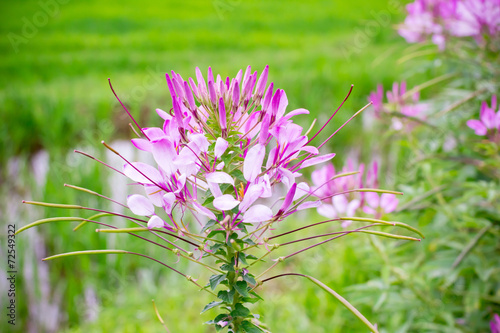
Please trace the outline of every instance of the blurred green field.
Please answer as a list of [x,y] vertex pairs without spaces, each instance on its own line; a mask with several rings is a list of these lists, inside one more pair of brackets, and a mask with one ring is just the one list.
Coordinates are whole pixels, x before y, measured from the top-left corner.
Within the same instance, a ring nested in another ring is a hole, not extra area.
[[[401,76],[404,67],[397,65],[397,56],[406,45],[394,32],[392,25],[400,20],[400,15],[389,11],[389,1],[295,1],[281,2],[259,1],[193,1],[189,2],[161,1],[92,1],[88,0],[57,5],[57,15],[48,15],[47,23],[40,25],[29,39],[23,33],[26,24],[43,10],[38,1],[1,2],[0,74],[0,130],[1,196],[106,207],[94,199],[62,187],[62,183],[73,183],[108,195],[111,191],[107,184],[108,173],[90,160],[66,157],[71,148],[81,147],[93,150],[97,156],[105,156],[98,142],[130,137],[129,120],[119,106],[108,87],[107,78],[111,79],[118,93],[144,126],[159,125],[154,108],[168,109],[170,99],[163,74],[172,69],[186,77],[193,76],[196,65],[205,71],[208,66],[224,76],[231,76],[248,65],[260,71],[269,63],[271,81],[287,92],[291,110],[300,107],[310,109],[311,115],[300,120],[306,125],[315,117],[324,121],[339,104],[353,83],[355,88],[351,97],[334,121],[333,130],[365,104],[367,96],[379,81],[388,85]],[[91,257],[50,263],[50,300],[58,293],[64,313],[60,320],[65,332],[159,332],[163,329],[155,318],[150,299],[154,298],[171,332],[208,332],[197,314],[210,299],[170,273],[137,258]],[[362,325],[333,299],[305,281],[278,281],[265,287],[266,300],[258,309],[274,332],[365,332]],[[378,276],[382,261],[365,239],[344,239],[283,266],[283,270],[298,271],[315,276],[342,294],[350,286]],[[48,255],[59,252],[108,247],[125,248],[164,256],[159,250],[143,249],[144,244],[121,236],[110,238],[95,234],[90,226],[76,234],[65,223],[39,228]],[[354,149],[364,150],[360,119],[356,120],[336,137],[329,148],[338,154],[335,163],[342,166],[342,154]],[[13,331],[24,332],[35,324],[24,288],[34,282],[19,273],[18,280],[18,324]],[[34,181],[29,164],[31,156],[41,149],[49,151],[51,167],[46,185],[39,189]],[[46,216],[65,215],[69,212],[38,208],[28,210],[24,207],[15,207],[22,219],[15,222],[19,226]],[[100,312],[96,322],[85,320],[84,291],[89,286],[96,289]],[[360,298],[354,301],[357,307],[376,322],[372,300]],[[20,235],[17,240],[21,266],[24,262],[29,240]],[[13,180],[7,167],[14,156],[19,158],[16,166],[19,177]],[[12,32],[27,42],[12,47]],[[191,274],[198,276],[199,268],[180,263]],[[390,22],[377,23],[383,13],[390,13]],[[407,79],[415,81],[429,74],[424,71]],[[14,208],[4,201],[2,209],[6,212]],[[312,214],[301,218],[320,220]],[[2,233],[5,224],[14,222],[2,219]],[[210,314],[204,314],[201,319],[210,320]],[[38,298],[45,295],[37,289]]]

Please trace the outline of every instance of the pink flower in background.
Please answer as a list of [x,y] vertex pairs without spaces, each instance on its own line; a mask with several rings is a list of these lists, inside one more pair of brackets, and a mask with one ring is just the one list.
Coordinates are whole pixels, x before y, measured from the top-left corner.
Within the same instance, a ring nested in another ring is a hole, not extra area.
[[451,36],[456,37],[472,37],[479,43],[483,42],[485,35],[489,35],[490,39],[499,37],[500,31],[500,0],[417,0],[407,5],[407,10],[408,14],[403,24],[401,24],[398,30],[399,34],[409,43],[423,42],[429,39],[442,50],[445,48],[447,39]]
[[[362,187],[362,176],[364,169],[364,165],[356,166],[352,159],[348,159],[341,172],[336,173],[334,166],[330,164],[314,171],[311,176],[314,186],[312,189],[315,195],[319,198],[323,198],[322,205],[317,208],[318,213],[323,216],[328,218],[347,217],[353,217],[357,210],[361,208],[361,196],[357,193],[350,193],[340,194],[343,192],[360,188]],[[351,175],[337,178],[332,180],[335,175],[350,172],[359,170],[358,174]],[[341,227],[346,227],[350,225],[351,221],[344,221]]]
[[381,194],[371,192],[367,192],[364,197],[365,201],[365,205],[363,207],[363,211],[368,214],[372,215],[376,218],[380,219],[384,213],[390,213],[394,211],[397,207],[399,201],[394,194],[385,193]]
[[[395,211],[399,202],[395,194],[383,193],[382,194],[371,192],[363,193],[363,211],[367,214],[374,215],[375,218],[381,218],[383,214],[388,213]],[[378,188],[378,163],[374,161],[369,169],[368,169],[366,177],[366,182],[365,186],[369,188]]]
[[409,95],[408,94],[405,80],[399,84],[396,82],[394,83],[391,91],[387,91],[386,95],[388,103],[386,104],[383,103],[383,86],[379,84],[376,91],[370,94],[369,99],[373,104],[376,116],[379,117],[383,112],[394,115],[391,119],[393,130],[412,130],[417,123],[409,118],[425,120],[425,114],[429,108],[429,104],[419,102],[420,98],[419,91]]
[[498,314],[494,314],[493,320],[490,323],[491,332],[494,333],[500,333],[500,317]]
[[383,87],[382,83],[377,85],[377,89],[375,92],[371,92],[369,96],[368,101],[372,103],[376,118],[380,118],[380,115],[383,110],[383,100],[384,96],[383,92]]
[[475,131],[475,134],[481,136],[490,135],[494,135],[495,132],[500,132],[500,107],[496,113],[495,110],[497,107],[497,99],[496,95],[492,95],[491,106],[492,107],[488,107],[488,104],[483,100],[480,111],[480,120],[472,119],[467,121],[467,126]]

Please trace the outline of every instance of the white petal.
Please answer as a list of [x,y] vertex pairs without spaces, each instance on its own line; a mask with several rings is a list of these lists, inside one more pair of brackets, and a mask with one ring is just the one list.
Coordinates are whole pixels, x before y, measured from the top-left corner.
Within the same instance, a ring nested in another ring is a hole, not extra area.
[[149,229],[154,228],[160,228],[164,227],[165,223],[161,218],[156,215],[153,215],[150,219],[147,224],[147,226]]
[[220,210],[227,211],[225,210],[230,210],[237,206],[240,202],[233,197],[233,196],[229,194],[225,194],[214,199],[213,202],[214,207]]
[[243,222],[262,222],[270,220],[273,216],[273,213],[270,208],[264,205],[255,205],[246,211],[242,219]]
[[228,174],[224,172],[214,172],[206,174],[206,179],[208,182],[217,183],[225,183],[230,184],[234,186],[234,179]]
[[147,216],[153,214],[154,214],[154,206],[149,199],[141,195],[135,194],[136,195],[132,195],[128,196],[127,200],[127,204],[130,209],[134,214],[142,216]]

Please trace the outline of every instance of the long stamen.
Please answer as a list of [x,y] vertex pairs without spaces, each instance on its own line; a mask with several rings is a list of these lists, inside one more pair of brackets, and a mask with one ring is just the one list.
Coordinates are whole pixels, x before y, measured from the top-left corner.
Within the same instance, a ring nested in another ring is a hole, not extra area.
[[110,78],[108,78],[109,85],[114,95],[121,105],[122,107],[126,112],[134,123],[145,137],[150,141],[151,141],[149,137],[146,135],[141,126],[139,126],[139,125],[135,119],[124,105],[117,95],[115,91],[112,86]]

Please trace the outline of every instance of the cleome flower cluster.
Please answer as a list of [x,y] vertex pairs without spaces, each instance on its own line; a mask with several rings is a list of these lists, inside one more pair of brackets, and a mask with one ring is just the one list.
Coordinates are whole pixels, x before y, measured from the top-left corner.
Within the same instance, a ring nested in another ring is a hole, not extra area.
[[500,0],[417,0],[407,5],[408,15],[403,23],[399,28],[399,34],[403,37],[410,43],[422,42],[429,39],[442,50],[446,48],[446,44],[450,37],[462,38],[467,37],[473,38],[480,46],[493,40],[497,41],[500,36]]
[[[136,183],[143,186],[145,195],[135,194],[128,197],[127,204],[134,214],[149,217],[148,228],[164,227],[171,230],[184,228],[179,219],[188,211],[196,217],[202,215],[214,220],[220,228],[228,231],[237,230],[241,223],[262,223],[279,220],[296,211],[321,205],[319,200],[305,201],[298,204],[292,203],[309,196],[309,186],[304,182],[297,182],[301,170],[332,159],[336,154],[320,154],[317,148],[312,146],[302,127],[292,122],[294,116],[309,113],[304,108],[286,112],[288,102],[286,94],[282,89],[273,90],[273,83],[267,85],[268,66],[259,77],[249,66],[244,73],[240,70],[235,78],[223,80],[220,76],[214,77],[209,67],[206,81],[197,67],[196,72],[196,82],[191,77],[188,82],[175,72],[166,75],[173,107],[169,112],[157,109],[157,113],[164,120],[163,127],[139,128],[146,138],[132,139],[132,143],[139,149],[151,153],[157,165],[150,165],[140,162],[125,163],[123,173]],[[281,204],[273,210],[268,205],[260,204],[259,200],[273,197],[279,185],[283,185],[286,196]],[[156,209],[165,212],[169,219],[163,219],[155,214]]]

